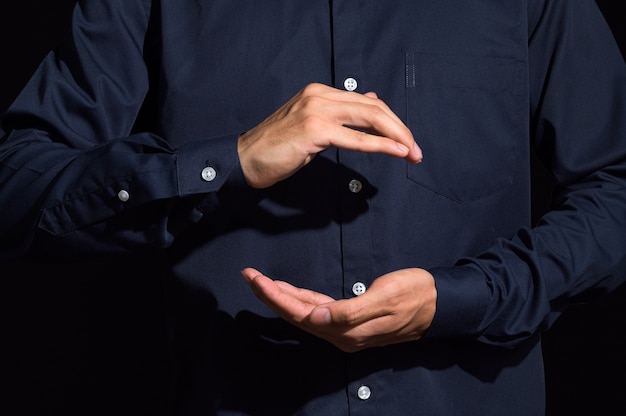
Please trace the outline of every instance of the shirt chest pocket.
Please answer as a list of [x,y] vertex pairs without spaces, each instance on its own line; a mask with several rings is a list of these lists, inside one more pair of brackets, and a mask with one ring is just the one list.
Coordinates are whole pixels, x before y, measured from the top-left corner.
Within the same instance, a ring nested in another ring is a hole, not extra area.
[[524,62],[498,58],[470,56],[406,53],[406,79],[407,123],[424,153],[424,162],[418,165],[408,165],[408,178],[420,185],[447,198],[464,204],[493,194],[513,184],[516,166],[516,155],[528,131],[527,110],[524,95]]

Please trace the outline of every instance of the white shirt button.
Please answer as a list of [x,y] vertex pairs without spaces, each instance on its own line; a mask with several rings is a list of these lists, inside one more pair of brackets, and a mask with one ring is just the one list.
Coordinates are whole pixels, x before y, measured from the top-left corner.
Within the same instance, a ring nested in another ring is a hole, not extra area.
[[361,181],[357,180],[358,179],[354,179],[350,181],[348,185],[349,189],[352,193],[359,193],[362,189],[363,185],[362,185]]
[[352,91],[356,90],[358,85],[356,79],[349,77],[344,80],[344,88],[348,91]]
[[216,177],[216,172],[214,168],[210,167],[205,167],[202,171],[201,175],[203,180],[208,182],[213,181]]
[[366,286],[364,283],[360,282],[355,282],[352,287],[352,291],[354,295],[358,296],[366,292]]
[[367,400],[369,399],[371,395],[371,391],[369,387],[367,386],[360,386],[358,389],[357,393],[358,397],[362,400]]
[[129,200],[130,196],[127,190],[120,190],[117,195],[118,199],[123,202],[125,202]]

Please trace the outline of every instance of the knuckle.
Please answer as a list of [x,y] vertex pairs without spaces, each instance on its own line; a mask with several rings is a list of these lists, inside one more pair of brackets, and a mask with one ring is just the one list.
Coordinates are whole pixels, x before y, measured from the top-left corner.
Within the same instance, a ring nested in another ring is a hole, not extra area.
[[312,111],[320,106],[324,99],[322,98],[318,95],[305,95],[301,100],[300,104],[303,111]]
[[369,143],[371,144],[369,139],[371,135],[363,131],[357,130],[355,130],[354,137],[356,142],[360,149],[361,147]]
[[385,110],[382,107],[374,105],[372,107],[371,105],[369,109],[370,113],[370,117],[373,119],[378,119],[383,118],[386,114]]
[[303,88],[302,93],[303,96],[309,96],[313,95],[313,96],[321,94],[324,88],[324,85],[319,83],[310,83]]
[[338,318],[339,323],[345,326],[352,327],[358,324],[361,314],[361,308],[354,308],[350,307],[345,310]]
[[320,117],[315,114],[310,113],[304,114],[301,121],[304,131],[316,131],[322,129],[324,124],[324,120]]

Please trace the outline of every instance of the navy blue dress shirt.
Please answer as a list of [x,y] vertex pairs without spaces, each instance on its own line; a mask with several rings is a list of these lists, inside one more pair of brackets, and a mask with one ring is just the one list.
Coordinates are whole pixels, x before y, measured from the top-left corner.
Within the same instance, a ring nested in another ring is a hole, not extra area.
[[[540,335],[570,302],[611,289],[626,279],[620,272],[626,253],[626,68],[616,44],[593,0],[364,1],[274,0],[79,0],[67,42],[48,56],[2,119],[0,154],[0,205],[5,208],[0,218],[0,259],[79,261],[87,274],[92,256],[145,256],[160,265],[167,278],[174,370],[172,410],[175,415],[543,415],[545,405]],[[425,155],[418,166],[391,157],[328,148],[292,177],[262,191],[247,186],[237,157],[237,137],[263,119],[312,81],[359,92],[375,91],[408,125]],[[269,276],[340,298],[354,297],[380,275],[402,268],[423,267],[434,275],[438,292],[437,313],[423,340],[347,354],[277,318],[251,291],[239,273],[246,266],[254,266]],[[531,159],[535,154],[555,180],[551,209],[536,223],[531,222]]]

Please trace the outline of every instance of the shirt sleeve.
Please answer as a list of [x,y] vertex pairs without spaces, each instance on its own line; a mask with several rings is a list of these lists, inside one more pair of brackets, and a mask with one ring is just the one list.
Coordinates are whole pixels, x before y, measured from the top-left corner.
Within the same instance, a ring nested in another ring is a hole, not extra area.
[[132,131],[149,90],[150,76],[145,59],[144,47],[150,19],[150,2],[143,0],[116,0],[99,2],[79,1],[74,12],[71,32],[66,42],[46,57],[28,84],[3,116],[0,149],[0,205],[7,208],[0,217],[0,259],[25,255],[40,256],[76,255],[87,251],[92,254],[149,250],[170,246],[177,232],[200,221],[213,204],[221,203],[217,195],[225,186],[246,186],[238,162],[236,144],[237,133],[220,137],[199,138],[176,149],[170,148],[167,141],[153,134]]
[[521,229],[511,238],[499,239],[478,256],[460,260],[454,268],[432,269],[438,288],[437,314],[428,337],[473,337],[490,344],[514,346],[536,332],[547,329],[568,304],[611,290],[626,281],[626,116],[626,68],[616,43],[595,2],[588,0],[531,2],[529,23],[530,137],[532,147],[554,178],[555,185],[551,208],[534,227]]

